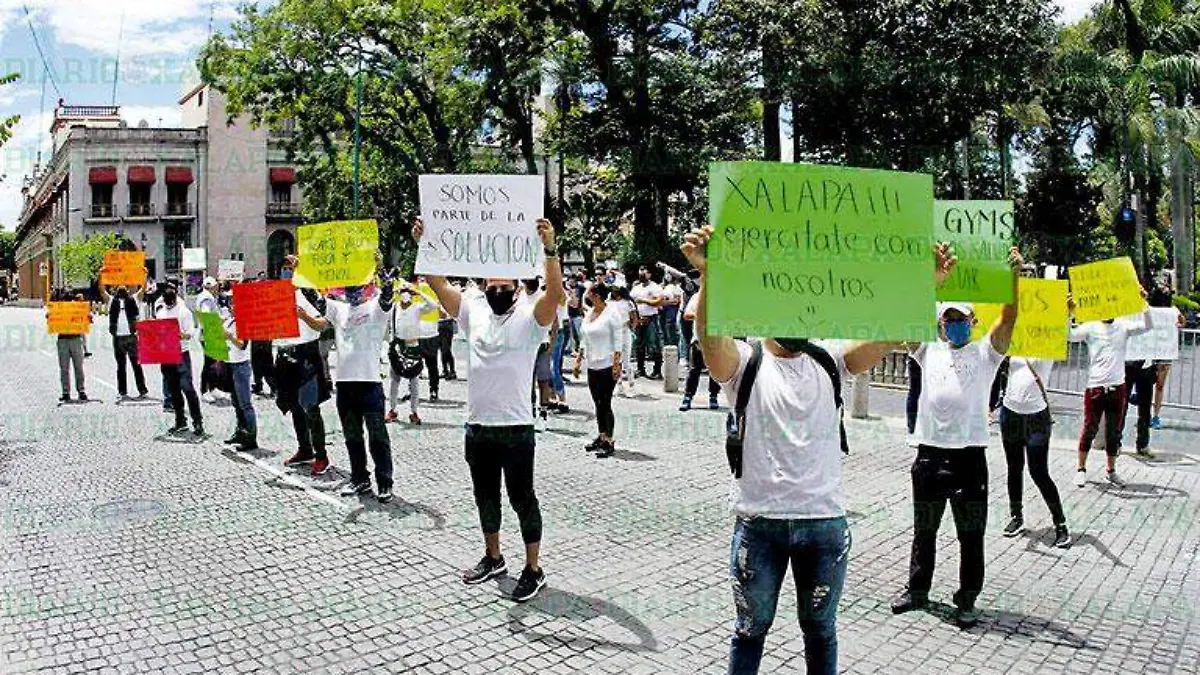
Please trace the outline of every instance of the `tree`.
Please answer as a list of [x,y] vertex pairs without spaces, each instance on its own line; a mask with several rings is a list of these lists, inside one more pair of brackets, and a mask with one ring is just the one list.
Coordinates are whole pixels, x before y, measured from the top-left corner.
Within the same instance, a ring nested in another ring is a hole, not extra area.
[[0,270],[5,270],[12,271],[16,269],[15,260],[15,233],[6,230],[0,229]]
[[[12,137],[12,131],[20,121],[20,115],[12,115],[5,118],[0,118],[0,148]],[[11,74],[0,76],[0,86],[11,84],[19,79],[19,74]],[[4,180],[4,175],[0,173],[0,182]]]
[[104,254],[119,247],[122,242],[122,237],[116,233],[110,232],[71,240],[58,247],[58,264],[67,284],[76,286],[87,285],[97,280],[104,261]]

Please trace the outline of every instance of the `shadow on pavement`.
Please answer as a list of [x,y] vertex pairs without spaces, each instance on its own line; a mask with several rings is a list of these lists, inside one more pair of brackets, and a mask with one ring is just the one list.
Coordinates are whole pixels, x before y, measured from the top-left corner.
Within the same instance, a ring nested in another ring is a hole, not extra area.
[[[1103,543],[1094,534],[1071,532],[1072,543],[1071,548],[1076,548],[1082,546],[1088,546],[1093,548],[1116,567],[1128,567]],[[1050,555],[1049,553],[1038,549],[1037,544],[1045,544],[1045,548],[1064,552],[1070,549],[1054,549],[1053,544],[1055,532],[1053,526],[1037,530],[1026,529],[1022,535],[1028,539],[1026,550],[1032,552],[1043,555]]]
[[[580,650],[598,647],[629,652],[658,651],[658,644],[653,632],[635,616],[620,606],[602,599],[578,595],[547,587],[536,597],[527,603],[514,605],[508,612],[508,628],[510,633],[520,635],[531,641],[546,642],[556,646],[568,642],[581,643]],[[559,632],[543,633],[525,624],[526,617],[537,617],[536,624],[545,624],[545,617],[579,623],[601,617],[606,617],[632,635],[637,641],[617,642],[590,635]],[[499,580],[500,589],[506,595],[510,595],[517,581],[511,577],[507,576]]]
[[1140,483],[1129,483],[1122,487],[1113,486],[1105,483],[1096,484],[1096,488],[1107,496],[1128,500],[1136,500],[1174,498],[1178,497],[1189,498],[1190,494],[1182,489],[1171,487]]
[[418,425],[415,425],[404,422],[389,424],[389,430],[394,429],[398,431],[414,431],[419,432],[423,430],[446,429],[463,429],[462,423],[435,422],[425,421]]
[[[1099,647],[1093,646],[1084,638],[1076,634],[1066,627],[1048,619],[1016,612],[980,607],[981,619],[974,627],[960,629],[968,633],[1005,633],[1009,639],[1023,638],[1030,641],[1095,651],[1100,651]],[[946,603],[930,601],[924,611],[945,623],[957,627],[955,620],[956,608]]]
[[615,459],[624,461],[641,462],[657,461],[657,457],[639,451],[622,449],[618,448],[614,452],[608,459]]
[[400,520],[413,515],[423,515],[431,521],[432,526],[416,528],[422,530],[441,530],[445,529],[447,519],[443,513],[431,507],[415,502],[409,502],[399,498],[394,498],[392,502],[386,504],[380,503],[372,494],[358,496],[359,507],[348,514],[344,520],[345,523],[358,523],[361,517],[367,514],[376,513],[381,513],[394,520]]

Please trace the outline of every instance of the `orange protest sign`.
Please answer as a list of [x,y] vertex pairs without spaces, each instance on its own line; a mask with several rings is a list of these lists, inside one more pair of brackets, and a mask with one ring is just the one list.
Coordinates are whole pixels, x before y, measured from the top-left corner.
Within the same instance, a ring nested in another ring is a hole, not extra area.
[[239,283],[233,286],[234,312],[238,336],[244,340],[270,340],[296,337],[300,336],[295,296],[296,290],[289,280]]
[[107,251],[104,256],[104,266],[101,271],[100,284],[107,286],[144,286],[146,277],[145,258],[145,251]]
[[90,304],[86,302],[51,302],[47,304],[48,314],[48,333],[53,334],[80,335],[88,333],[90,328]]

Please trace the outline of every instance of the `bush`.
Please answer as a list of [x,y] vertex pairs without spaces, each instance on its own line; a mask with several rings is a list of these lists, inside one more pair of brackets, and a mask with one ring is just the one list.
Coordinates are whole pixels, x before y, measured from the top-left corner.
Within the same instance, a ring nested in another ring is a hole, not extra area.
[[1177,295],[1172,297],[1172,302],[1174,306],[1182,311],[1200,311],[1200,302],[1186,296],[1181,295]]

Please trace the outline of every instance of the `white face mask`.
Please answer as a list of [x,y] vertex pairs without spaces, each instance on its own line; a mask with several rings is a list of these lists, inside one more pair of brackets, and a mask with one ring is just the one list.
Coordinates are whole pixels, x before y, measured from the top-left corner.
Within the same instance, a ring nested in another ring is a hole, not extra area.
[[402,303],[408,304],[412,299],[411,293],[401,293],[399,297]]

